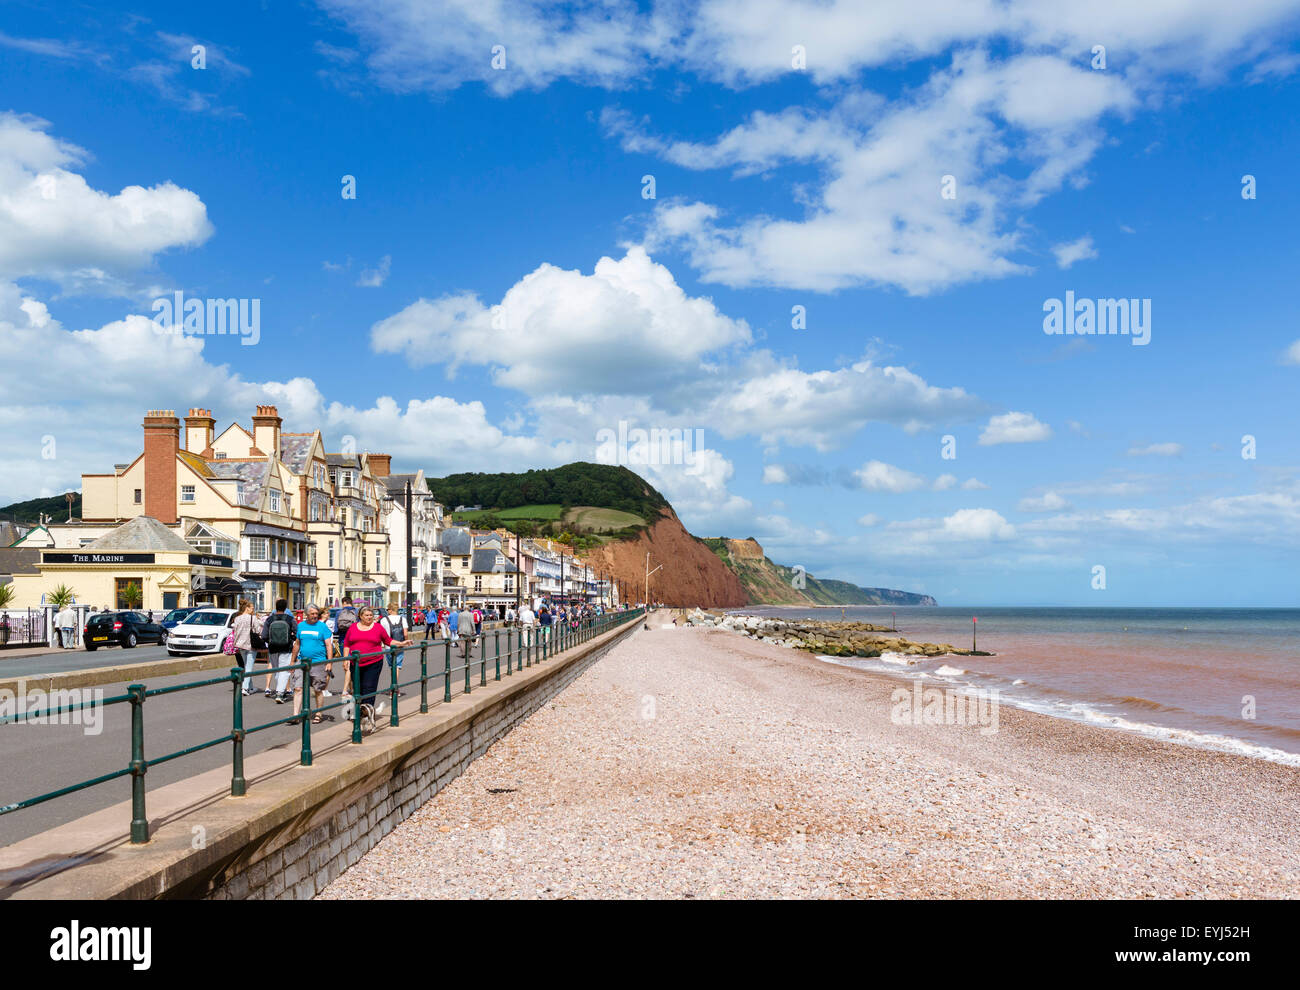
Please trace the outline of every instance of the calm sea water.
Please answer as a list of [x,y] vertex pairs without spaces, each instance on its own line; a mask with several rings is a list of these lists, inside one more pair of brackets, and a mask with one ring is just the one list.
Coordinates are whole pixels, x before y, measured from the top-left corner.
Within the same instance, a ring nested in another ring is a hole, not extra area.
[[[912,663],[887,658],[836,662],[936,684],[998,690],[1000,702],[1053,715],[1300,766],[1300,609],[1012,608],[870,607],[844,608],[846,619],[888,625],[894,613],[900,633],[910,639],[971,648],[972,617],[978,617],[978,648],[996,653],[990,657],[946,657]],[[750,608],[745,613],[837,620],[842,612],[838,609]]]

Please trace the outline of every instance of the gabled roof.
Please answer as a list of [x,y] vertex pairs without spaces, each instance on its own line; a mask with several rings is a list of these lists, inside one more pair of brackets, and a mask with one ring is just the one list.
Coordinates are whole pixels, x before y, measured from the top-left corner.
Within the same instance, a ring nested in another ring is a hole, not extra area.
[[87,545],[84,550],[100,552],[131,551],[192,552],[190,545],[157,519],[147,516],[139,516],[130,520]]
[[260,504],[261,491],[265,484],[270,468],[270,461],[258,460],[215,460],[207,462],[211,472],[211,477],[216,480],[235,480],[239,505],[256,507]]
[[185,450],[177,450],[177,456],[197,474],[205,479],[213,477],[208,461],[196,454]]
[[281,433],[279,459],[296,475],[303,475],[306,471],[308,458],[311,451],[315,434],[291,434]]
[[469,556],[473,548],[471,535],[468,530],[460,527],[451,527],[444,530],[437,547],[443,553],[454,556]]
[[359,455],[353,454],[327,453],[326,458],[328,466],[338,466],[360,468],[361,466]]
[[475,573],[518,573],[517,567],[510,561],[501,555],[499,551],[493,549],[485,548],[473,550],[471,570]]

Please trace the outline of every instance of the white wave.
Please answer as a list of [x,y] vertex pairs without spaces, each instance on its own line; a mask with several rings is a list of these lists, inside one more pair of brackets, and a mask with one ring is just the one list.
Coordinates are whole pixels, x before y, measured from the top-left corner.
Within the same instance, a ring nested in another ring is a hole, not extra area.
[[945,664],[936,669],[935,673],[940,676],[960,676],[964,675],[968,672],[963,669],[951,667]]

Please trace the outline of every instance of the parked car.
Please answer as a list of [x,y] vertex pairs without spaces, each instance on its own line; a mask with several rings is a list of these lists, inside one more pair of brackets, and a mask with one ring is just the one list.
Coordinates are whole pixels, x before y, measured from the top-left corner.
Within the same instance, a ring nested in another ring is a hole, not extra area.
[[161,625],[149,621],[145,615],[136,611],[99,612],[91,615],[87,622],[83,638],[85,649],[92,652],[101,646],[119,645],[125,648],[133,648],[140,642],[152,641],[161,644],[166,643],[168,634]]
[[184,618],[203,606],[193,606],[173,609],[167,613],[160,622],[164,629],[170,630],[182,622]]
[[197,609],[188,615],[169,632],[166,643],[169,655],[176,656],[187,654],[210,654],[220,652],[236,616],[235,610],[205,607]]

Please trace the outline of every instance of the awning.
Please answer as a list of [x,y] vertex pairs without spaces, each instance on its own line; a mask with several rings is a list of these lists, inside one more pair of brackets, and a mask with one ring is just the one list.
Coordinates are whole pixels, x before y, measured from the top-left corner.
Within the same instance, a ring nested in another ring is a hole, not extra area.
[[240,582],[228,577],[196,577],[193,581],[191,586],[193,591],[221,594],[240,594],[244,589],[244,585]]
[[368,583],[350,584],[345,586],[345,590],[352,591],[380,591],[385,590],[384,586],[373,582]]
[[304,543],[310,542],[307,535],[298,531],[260,523],[247,523],[243,529],[243,536],[264,536]]

